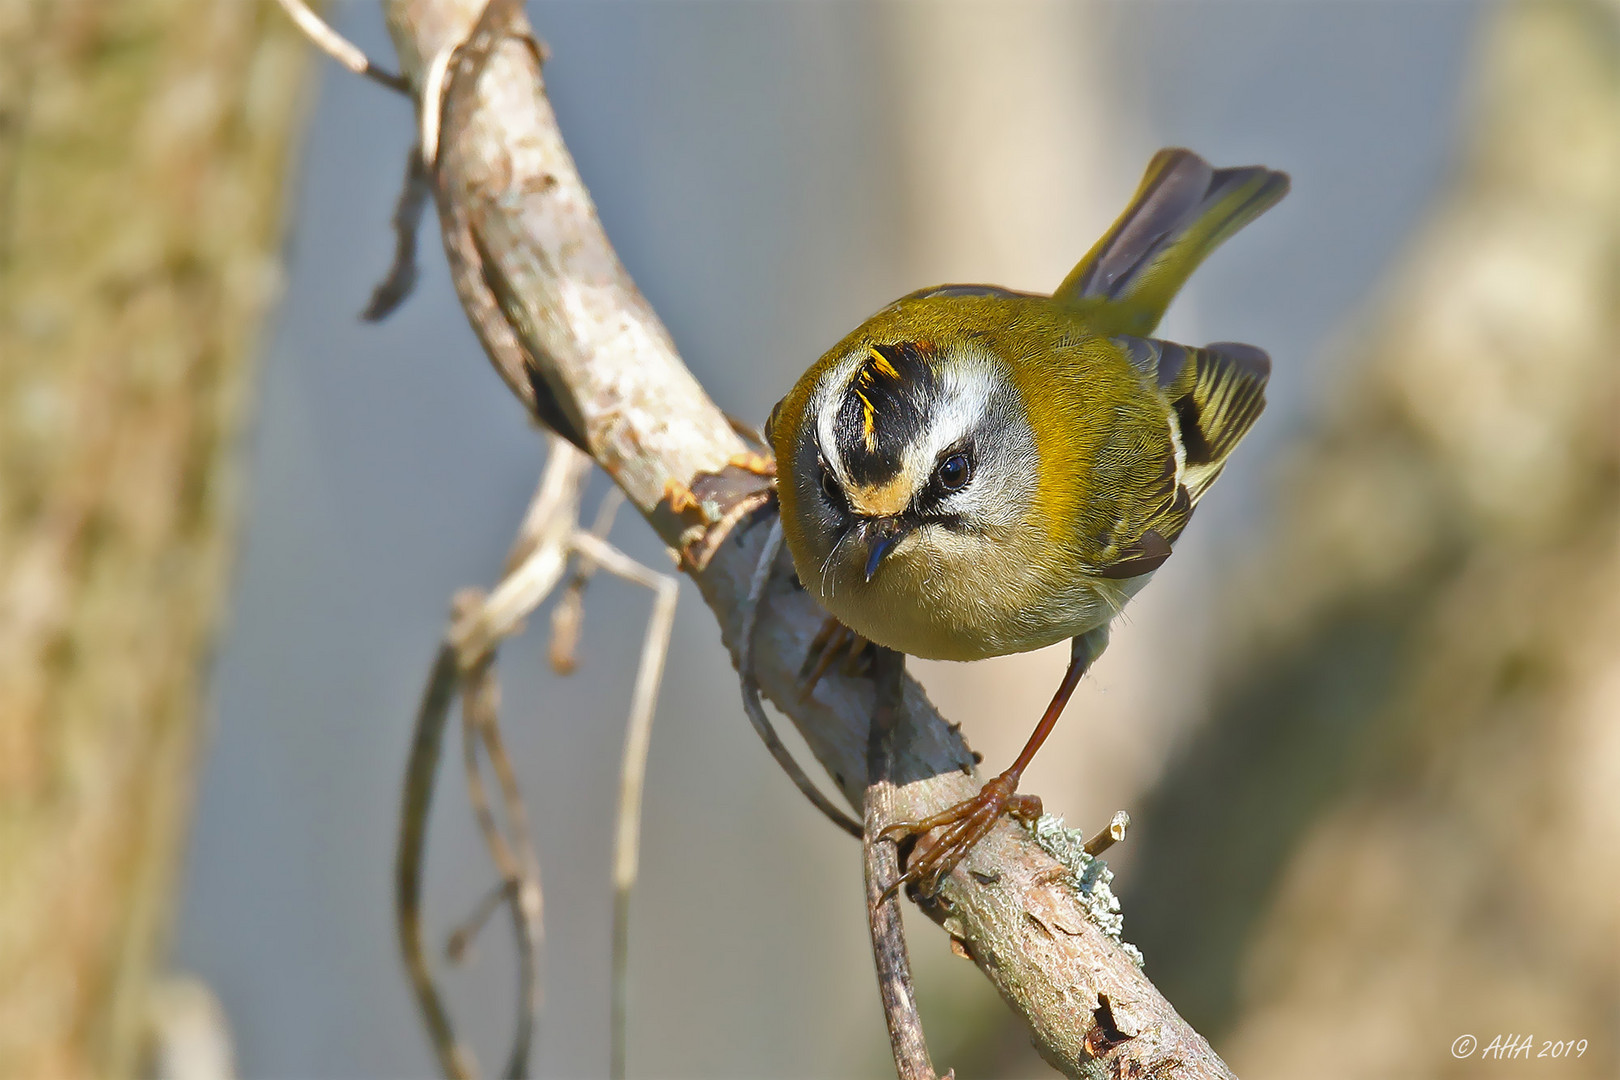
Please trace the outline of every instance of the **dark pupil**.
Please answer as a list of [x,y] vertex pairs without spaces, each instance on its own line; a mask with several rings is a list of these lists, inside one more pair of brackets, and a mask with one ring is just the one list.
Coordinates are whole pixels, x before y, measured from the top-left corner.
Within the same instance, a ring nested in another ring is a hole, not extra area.
[[840,489],[830,470],[823,467],[821,474],[821,484],[824,494],[836,503],[841,497]]
[[954,492],[965,486],[970,476],[970,465],[965,455],[958,453],[950,456],[938,467],[937,474],[941,486],[947,491]]

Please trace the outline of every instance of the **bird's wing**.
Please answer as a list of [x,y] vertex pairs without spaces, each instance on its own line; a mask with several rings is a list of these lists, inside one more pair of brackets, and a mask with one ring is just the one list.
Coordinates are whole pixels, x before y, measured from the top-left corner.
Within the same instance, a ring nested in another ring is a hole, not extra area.
[[1173,455],[1166,455],[1160,479],[1146,499],[1135,503],[1136,513],[1117,515],[1115,528],[1094,569],[1095,576],[1112,579],[1132,578],[1155,570],[1171,555],[1172,546],[1190,519],[1193,507],[1185,487],[1176,482],[1176,463]]
[[1263,350],[1236,343],[1214,343],[1198,349],[1153,339],[1121,337],[1113,339],[1168,406],[1170,438],[1167,448],[1138,446],[1116,456],[1133,463],[1114,482],[1134,495],[1118,500],[1111,520],[1097,533],[1103,541],[1094,557],[1096,574],[1109,578],[1133,577],[1157,568],[1168,558],[1172,545],[1187,524],[1199,499],[1218,475],[1233,450],[1261,413],[1271,363]]
[[1270,372],[1270,359],[1264,351],[1244,344],[1220,342],[1189,350],[1182,374],[1169,388],[1169,397],[1183,454],[1182,481],[1194,506],[1223,468],[1226,460],[1263,411],[1265,386]]

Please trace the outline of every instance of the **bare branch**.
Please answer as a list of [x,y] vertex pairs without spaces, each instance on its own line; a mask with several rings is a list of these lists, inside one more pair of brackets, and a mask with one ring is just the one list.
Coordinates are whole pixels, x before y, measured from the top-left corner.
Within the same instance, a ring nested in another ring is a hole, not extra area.
[[[582,623],[584,594],[597,568],[596,562],[581,552],[576,559],[575,571],[565,586],[563,594],[554,606],[552,614],[552,636],[549,658],[553,670],[559,674],[568,675],[577,667],[576,649]],[[623,491],[615,487],[609,489],[599,505],[589,534],[599,540],[605,540],[624,501]]]
[[[396,909],[402,952],[442,1070],[451,1077],[472,1076],[475,1070],[471,1053],[457,1043],[452,1022],[438,993],[421,934],[420,891],[426,831],[443,729],[451,702],[459,690],[463,704],[463,746],[469,798],[501,882],[494,896],[508,900],[519,949],[520,993],[513,1042],[504,1075],[525,1076],[539,1002],[538,951],[543,935],[543,895],[521,795],[498,729],[498,690],[493,671],[496,648],[554,588],[566,566],[578,511],[580,487],[590,467],[590,460],[559,439],[553,439],[548,463],[509,557],[507,573],[490,595],[466,589],[455,597],[450,626],[419,710],[402,809],[396,872]],[[499,782],[509,838],[501,831],[483,783],[477,757],[481,745]],[[451,937],[448,952],[456,959],[491,911],[487,900]]]
[[869,737],[868,768],[863,845],[867,914],[882,1002],[899,1080],[936,1080],[917,1009],[899,903],[891,884],[899,880],[901,873],[895,844],[879,838],[888,821],[884,813],[892,799],[893,785],[889,778],[895,734],[902,718],[904,655],[879,647],[871,675],[877,687],[876,707]]
[[461,42],[445,44],[429,63],[421,94],[420,111],[419,151],[422,162],[430,168],[437,164],[439,134],[443,116],[443,93],[451,62]]
[[418,278],[416,259],[417,236],[422,215],[432,190],[420,147],[414,145],[407,153],[405,174],[392,221],[395,237],[395,252],[387,276],[376,287],[361,316],[364,321],[377,322],[387,317],[409,296]]
[[295,24],[313,44],[354,73],[366,77],[395,92],[408,95],[410,91],[408,83],[400,76],[377,66],[360,49],[334,30],[301,0],[278,0],[279,4]]
[[[406,73],[416,76],[452,48],[433,178],[446,249],[457,293],[498,371],[533,415],[589,450],[669,546],[681,554],[737,662],[746,651],[756,683],[790,718],[852,806],[863,800],[869,727],[875,700],[872,680],[830,672],[804,700],[797,692],[799,666],[824,616],[779,554],[765,559],[766,574],[756,578],[767,531],[749,527],[768,500],[770,479],[749,469],[744,444],[679,360],[667,334],[616,258],[557,128],[541,79],[541,53],[515,0],[383,0]],[[1064,867],[1038,847],[1023,828],[1004,821],[943,883],[927,908],[1027,1020],[1044,1055],[1067,1074],[1230,1077],[1227,1068],[1154,988],[1131,957],[1090,921]],[[902,685],[906,728],[893,747],[893,807],[883,807],[885,820],[928,816],[976,792],[971,752],[909,677]]]
[[476,938],[500,904],[507,899],[511,889],[511,882],[502,879],[490,887],[468,915],[447,937],[445,952],[447,960],[452,964],[461,964],[467,959]]
[[1130,822],[1130,816],[1125,810],[1119,810],[1113,816],[1109,825],[1085,841],[1084,849],[1087,854],[1097,856],[1125,838]]
[[[654,590],[655,601],[647,626],[633,693],[622,761],[613,857],[612,1004],[610,1023],[610,1077],[620,1080],[625,1076],[628,1030],[628,939],[630,899],[638,876],[641,806],[654,710],[674,620],[678,589],[675,578],[652,572],[608,544],[593,532],[575,534],[574,543],[583,558],[619,577]],[[612,518],[612,509],[598,515],[597,528],[605,531]]]
[[[462,699],[464,760],[469,796],[502,885],[498,893],[509,902],[518,949],[520,987],[513,1039],[504,1075],[515,1079],[525,1075],[541,998],[538,968],[539,951],[543,937],[543,892],[520,792],[501,736],[498,715],[499,688],[494,676],[494,659],[492,654],[464,674]],[[484,788],[477,753],[481,744],[501,787],[504,814],[513,838],[508,842],[495,819]]]
[[447,717],[459,683],[456,650],[447,643],[440,648],[419,705],[404,787],[395,870],[396,922],[403,959],[443,1074],[454,1080],[471,1080],[475,1073],[470,1055],[456,1040],[449,1016],[439,995],[421,933],[421,885],[428,816]]
[[[641,566],[598,535],[610,527],[616,500],[604,500],[591,533],[578,529],[579,492],[591,461],[560,439],[553,438],[550,459],[507,560],[505,576],[489,597],[474,589],[458,594],[446,640],[456,662],[448,690],[438,682],[444,673],[436,667],[428,697],[446,702],[445,709],[424,710],[422,722],[442,726],[449,701],[459,687],[462,699],[464,764],[468,796],[500,881],[450,937],[446,952],[458,961],[502,898],[509,902],[520,952],[520,990],[517,1022],[505,1076],[525,1076],[539,1002],[538,951],[542,936],[542,892],[524,805],[500,731],[494,664],[497,644],[513,633],[556,586],[571,556],[579,561],[584,576],[599,568],[656,594],[632,696],[620,789],[614,860],[614,1069],[622,1076],[624,1062],[629,901],[637,875],[641,800],[652,722],[678,595],[676,579]],[[471,1055],[455,1044],[452,1024],[439,999],[421,946],[416,897],[421,873],[421,841],[430,798],[434,761],[413,753],[401,832],[400,916],[408,963],[441,1064],[451,1076],[472,1068]],[[504,831],[485,788],[479,760],[480,748],[488,759],[501,790]],[[417,734],[419,747],[435,746],[437,736],[423,729]]]
[[[500,879],[508,887],[519,878],[521,872],[512,848],[508,844],[496,818],[483,781],[479,758],[479,750],[484,730],[496,723],[498,689],[491,673],[492,657],[465,673],[462,680],[463,720],[463,764],[469,799],[476,819]],[[475,592],[472,603],[479,602]]]

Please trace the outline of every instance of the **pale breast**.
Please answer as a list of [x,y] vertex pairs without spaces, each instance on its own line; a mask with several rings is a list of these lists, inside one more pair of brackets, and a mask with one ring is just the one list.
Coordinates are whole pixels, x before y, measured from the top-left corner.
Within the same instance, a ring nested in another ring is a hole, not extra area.
[[1019,558],[1017,545],[983,537],[963,536],[938,527],[924,527],[886,560],[874,580],[836,588],[819,597],[824,606],[850,628],[879,644],[922,658],[965,661],[1032,650],[1077,636],[1109,621],[1152,574],[1116,581],[1072,573],[1038,558],[1032,561]]

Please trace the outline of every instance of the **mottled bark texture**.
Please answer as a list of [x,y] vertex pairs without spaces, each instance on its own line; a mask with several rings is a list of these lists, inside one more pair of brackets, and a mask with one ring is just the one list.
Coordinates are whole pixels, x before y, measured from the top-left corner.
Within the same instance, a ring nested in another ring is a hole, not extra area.
[[[420,88],[440,55],[461,44],[449,66],[433,182],[453,280],[474,327],[509,387],[537,413],[559,417],[635,504],[697,582],[735,658],[747,589],[768,530],[760,525],[768,480],[732,462],[747,448],[681,362],[664,328],[618,262],[559,132],[541,80],[541,49],[514,1],[385,0],[384,8],[405,76]],[[1043,1054],[1071,1076],[1230,1077],[1204,1040],[1178,1016],[1126,953],[1089,920],[1064,871],[1022,828],[1004,822],[946,881],[929,914],[947,928],[1029,1023]],[[797,673],[825,614],[797,583],[785,556],[761,606],[754,667],[761,689],[789,716],[849,803],[859,807],[867,782],[868,729],[875,697],[870,679],[830,673],[806,699]],[[976,791],[971,753],[914,682],[906,678],[893,759],[894,815],[924,817]]]
[[308,51],[276,7],[242,0],[6,0],[0,3],[0,1076],[117,1077],[135,1070],[149,983],[160,957],[193,782],[202,682],[219,613],[236,513],[235,459],[254,342],[276,288],[283,187]]
[[[1504,5],[1481,34],[1467,140],[1440,205],[1355,332],[1324,418],[1295,453],[1261,557],[1226,609],[1227,676],[1210,724],[1163,782],[1136,842],[1131,924],[1163,984],[1200,1024],[1226,1030],[1224,1046],[1246,1077],[1478,1076],[1485,1067],[1572,1078],[1620,1074],[1620,419],[1620,3],[1569,0]],[[1590,1041],[1583,1056],[1502,1065],[1452,1057],[1453,1039],[1511,1034]],[[1172,909],[1160,897],[1199,896]]]

